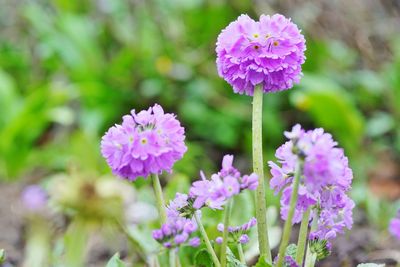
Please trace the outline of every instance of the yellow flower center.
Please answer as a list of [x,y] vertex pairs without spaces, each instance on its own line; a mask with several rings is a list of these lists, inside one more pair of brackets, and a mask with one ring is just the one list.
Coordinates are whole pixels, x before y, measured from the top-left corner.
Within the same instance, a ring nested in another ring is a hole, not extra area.
[[278,46],[279,44],[279,42],[278,41],[274,41],[273,44],[274,46]]

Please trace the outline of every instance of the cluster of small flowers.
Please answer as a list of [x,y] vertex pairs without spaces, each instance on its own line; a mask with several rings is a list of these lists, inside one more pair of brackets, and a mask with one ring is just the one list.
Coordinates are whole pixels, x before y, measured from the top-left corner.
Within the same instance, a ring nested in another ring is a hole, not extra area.
[[306,50],[304,37],[296,25],[282,15],[277,14],[272,16],[261,15],[260,20],[256,22],[247,15],[240,15],[237,20],[229,24],[221,33],[218,37],[216,49],[217,55],[217,66],[219,75],[232,85],[234,92],[240,94],[253,95],[255,85],[263,83],[263,91],[266,93],[279,91],[291,88],[294,83],[298,83],[302,75],[302,71],[301,66],[305,61],[304,51]]
[[[233,155],[225,155],[222,162],[222,168],[218,173],[211,176],[211,181],[206,178],[201,172],[202,180],[194,182],[190,190],[189,195],[177,193],[174,200],[171,200],[166,210],[167,217],[167,221],[160,229],[153,231],[153,238],[168,248],[176,247],[188,240],[190,246],[196,246],[201,242],[197,237],[189,239],[190,235],[197,230],[197,225],[193,220],[194,213],[201,214],[200,208],[209,207],[213,209],[221,209],[228,199],[246,189],[255,190],[258,185],[258,176],[254,174],[242,176],[238,170],[233,167]],[[254,217],[247,223],[239,227],[231,227],[229,230],[233,237],[238,235],[239,242],[244,243],[248,242],[248,237],[246,233],[257,223]]]
[[193,233],[197,230],[197,225],[195,221],[191,218],[182,217],[179,210],[189,205],[188,200],[188,196],[185,194],[176,193],[176,198],[172,201],[170,203],[166,210],[167,212],[167,221],[161,227],[161,228],[153,231],[153,238],[167,248],[172,248],[177,247],[181,245],[186,242],[191,246],[196,247],[200,245],[200,240],[198,237],[194,237],[190,238]]
[[101,143],[101,152],[114,174],[131,180],[135,180],[140,176],[146,177],[152,174],[159,174],[163,171],[170,172],[175,161],[180,160],[187,149],[184,142],[185,137],[183,128],[173,114],[165,113],[160,105],[156,104],[147,110],[143,110],[136,114],[133,109],[130,115],[124,115],[122,125],[117,124],[109,129],[103,137]]
[[389,228],[389,232],[395,237],[400,240],[400,209],[397,213],[397,216],[390,221]]
[[212,175],[210,180],[206,179],[203,173],[201,173],[202,180],[193,183],[189,193],[189,196],[194,199],[193,207],[197,209],[207,206],[213,209],[221,209],[228,199],[238,194],[244,189],[255,190],[258,185],[258,176],[254,173],[242,176],[238,170],[233,167],[233,155],[225,155],[222,162],[222,169],[217,173]]
[[272,178],[270,181],[271,188],[277,193],[282,191],[281,204],[281,215],[283,219],[287,218],[292,190],[292,183],[296,166],[301,162],[303,162],[301,170],[302,174],[299,187],[298,196],[298,200],[293,220],[293,224],[300,222],[303,214],[309,207],[313,208],[312,213],[318,213],[318,227],[316,231],[312,233],[309,237],[323,239],[330,239],[343,232],[345,228],[351,229],[353,223],[352,216],[352,210],[354,206],[354,202],[346,195],[347,191],[351,188],[352,172],[348,165],[348,159],[344,154],[342,149],[337,147],[337,143],[332,138],[330,134],[324,133],[323,129],[317,129],[310,131],[304,131],[300,125],[295,125],[291,132],[285,132],[285,136],[290,140],[277,149],[276,156],[281,166],[279,166],[273,162],[268,162],[271,169]]
[[[257,219],[253,217],[246,223],[240,226],[234,226],[236,227],[230,226],[228,228],[228,243],[239,243],[244,244],[249,242],[249,238],[248,234],[251,228],[255,226],[257,223]],[[222,233],[224,230],[224,225],[220,222],[217,227],[218,231]],[[223,238],[221,237],[217,237],[215,241],[216,241],[216,243],[222,244],[223,240]]]

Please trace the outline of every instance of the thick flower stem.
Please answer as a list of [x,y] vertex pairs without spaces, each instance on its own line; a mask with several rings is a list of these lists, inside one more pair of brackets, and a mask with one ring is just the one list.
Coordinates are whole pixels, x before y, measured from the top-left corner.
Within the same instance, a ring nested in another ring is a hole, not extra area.
[[265,189],[264,181],[263,160],[262,137],[262,116],[263,94],[263,85],[262,83],[255,86],[253,98],[252,131],[252,141],[253,163],[253,170],[258,176],[259,184],[256,191],[256,213],[259,245],[260,257],[265,257],[266,260],[271,263],[272,261],[271,253],[268,236],[266,212]]
[[307,243],[308,231],[309,219],[311,208],[310,206],[303,215],[303,217],[301,223],[298,241],[297,245],[296,260],[299,266],[302,266],[303,261],[306,247]]
[[195,212],[194,217],[200,230],[202,236],[205,242],[206,246],[207,249],[210,254],[212,259],[215,266],[216,267],[221,267],[221,265],[215,252],[208,237],[203,225],[202,224],[198,214],[196,213]]
[[230,199],[226,205],[226,207],[224,217],[224,222],[223,241],[221,246],[220,257],[221,267],[226,267],[226,254],[228,242],[228,230],[232,206],[233,199]]
[[157,206],[161,221],[161,223],[165,223],[166,221],[166,215],[164,199],[162,190],[159,178],[157,174],[152,174],[151,176],[152,178],[153,186],[155,194]]
[[239,257],[241,263],[246,264],[244,253],[243,248],[241,243],[238,243],[238,247],[237,245],[238,249]]
[[282,238],[279,249],[278,260],[276,266],[277,267],[282,267],[285,255],[286,249],[288,245],[291,233],[292,227],[292,221],[294,214],[297,202],[298,197],[298,193],[299,183],[302,171],[302,167],[303,163],[301,159],[299,159],[296,165],[296,168],[294,178],[293,186],[290,200],[290,204],[288,213],[286,221],[284,225],[284,228]]

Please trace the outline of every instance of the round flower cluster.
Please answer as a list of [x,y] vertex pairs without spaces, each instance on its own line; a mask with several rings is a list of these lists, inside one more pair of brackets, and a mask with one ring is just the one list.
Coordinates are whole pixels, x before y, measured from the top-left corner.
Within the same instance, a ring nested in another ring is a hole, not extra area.
[[264,93],[280,91],[291,88],[294,83],[298,83],[302,75],[302,70],[301,66],[305,61],[305,39],[296,25],[280,14],[271,16],[261,15],[260,20],[256,22],[247,15],[240,15],[237,20],[229,24],[219,35],[216,46],[217,58],[217,67],[219,75],[231,84],[235,93],[244,94],[252,96],[256,85],[262,83]]
[[300,125],[295,125],[291,132],[286,132],[285,135],[290,140],[277,149],[276,154],[280,166],[272,162],[268,162],[271,170],[272,177],[269,184],[276,194],[282,191],[281,204],[281,215],[283,219],[287,219],[292,188],[292,184],[296,166],[300,160],[303,164],[301,169],[302,173],[298,194],[298,199],[293,220],[293,224],[300,222],[304,211],[311,207],[313,208],[311,219],[318,214],[318,229],[310,236],[321,239],[330,239],[336,237],[337,233],[342,233],[345,228],[350,229],[353,223],[352,216],[352,210],[354,206],[354,202],[350,199],[346,193],[351,187],[352,177],[352,171],[348,165],[348,159],[344,154],[342,149],[337,147],[337,143],[333,140],[331,135],[323,131],[323,129],[317,129],[310,131],[304,131]]
[[191,246],[196,247],[200,245],[200,240],[198,237],[194,237],[190,238],[192,234],[197,230],[197,225],[195,221],[191,218],[189,219],[180,215],[180,210],[189,205],[188,200],[188,196],[184,194],[177,193],[176,198],[172,201],[170,203],[167,208],[167,222],[162,225],[161,228],[153,231],[153,238],[167,248],[172,248],[177,247],[181,245],[186,242]]
[[400,240],[400,210],[399,210],[396,217],[391,220],[389,226],[389,232],[395,237]]
[[238,194],[244,189],[255,190],[258,185],[258,179],[257,175],[253,173],[249,175],[241,176],[240,172],[233,167],[233,155],[225,155],[222,164],[222,168],[218,173],[211,176],[211,180],[206,179],[203,173],[201,173],[202,180],[194,182],[190,190],[189,195],[194,200],[193,207],[199,209],[204,206],[207,206],[213,209],[221,209],[228,199]]
[[[249,238],[248,234],[251,228],[255,226],[257,222],[256,218],[253,217],[246,223],[240,226],[234,226],[236,227],[230,226],[228,228],[228,243],[239,243],[244,244],[249,242]],[[223,233],[224,229],[224,225],[220,222],[217,227],[217,230],[222,233]],[[215,241],[220,244],[222,244],[223,240],[223,238],[221,237],[217,237]]]
[[151,174],[159,174],[163,171],[170,172],[174,163],[181,158],[187,149],[184,142],[185,137],[183,128],[173,114],[165,113],[160,105],[156,104],[147,110],[143,110],[136,114],[133,109],[130,115],[124,115],[122,124],[111,127],[102,138],[101,145],[101,152],[114,174],[134,181],[139,176],[147,177]]

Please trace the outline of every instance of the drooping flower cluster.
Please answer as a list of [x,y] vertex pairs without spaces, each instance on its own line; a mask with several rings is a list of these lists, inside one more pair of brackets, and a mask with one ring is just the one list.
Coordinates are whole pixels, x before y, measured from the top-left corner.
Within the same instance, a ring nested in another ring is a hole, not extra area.
[[185,137],[183,128],[173,114],[165,113],[160,105],[156,104],[147,110],[144,110],[137,113],[133,109],[130,115],[123,116],[123,121],[121,125],[117,124],[109,129],[102,138],[101,145],[101,152],[114,174],[134,181],[139,176],[147,177],[151,174],[159,174],[163,171],[170,172],[174,163],[181,158],[187,149],[184,142]]
[[179,246],[187,242],[191,246],[196,247],[200,245],[200,239],[197,237],[190,237],[197,229],[197,224],[192,218],[188,218],[181,215],[180,210],[185,207],[189,205],[188,200],[188,196],[185,194],[176,193],[176,199],[172,200],[167,208],[167,221],[161,227],[161,228],[153,231],[153,238],[167,248],[174,248]]
[[[257,220],[253,217],[246,223],[240,226],[229,226],[228,229],[228,243],[239,243],[244,244],[249,242],[249,238],[248,234],[252,227],[253,227],[257,224]],[[224,224],[220,223],[221,224],[218,224],[217,228],[219,232],[223,233],[224,229]],[[217,237],[215,241],[220,244],[224,241],[222,237]]]
[[331,135],[324,132],[322,128],[308,131],[304,131],[300,125],[295,125],[291,132],[286,132],[285,135],[290,140],[277,149],[276,156],[281,166],[279,166],[273,162],[268,162],[271,169],[272,178],[270,181],[271,188],[277,193],[282,191],[281,204],[281,215],[284,220],[287,217],[292,189],[292,184],[296,166],[300,161],[303,162],[301,170],[302,174],[299,187],[298,195],[298,199],[293,220],[293,224],[301,221],[303,212],[309,207],[313,207],[313,215],[318,215],[318,229],[310,235],[314,238],[325,239],[335,238],[338,233],[343,233],[345,228],[350,229],[353,223],[352,216],[352,210],[354,206],[354,202],[350,199],[346,193],[351,188],[352,172],[348,165],[348,159],[344,154],[342,149],[337,147],[337,143],[333,140]]
[[225,155],[222,162],[222,169],[217,173],[212,175],[210,180],[206,179],[203,173],[201,173],[202,180],[193,183],[189,193],[189,197],[194,199],[193,208],[199,209],[204,206],[207,206],[213,209],[221,209],[228,199],[238,194],[244,189],[255,190],[258,185],[258,179],[257,175],[253,173],[249,175],[242,176],[238,170],[233,167],[233,155]]
[[302,75],[302,70],[301,66],[305,60],[304,52],[306,49],[304,37],[296,25],[280,14],[276,14],[272,16],[261,15],[260,20],[256,22],[247,15],[240,15],[237,20],[231,23],[222,31],[218,37],[216,49],[217,55],[217,66],[219,75],[232,85],[235,93],[244,94],[252,96],[254,92],[254,86],[263,82],[263,91],[266,93],[279,91],[291,88],[294,83],[298,83]]
[[389,226],[389,232],[395,237],[400,240],[400,210],[399,210],[396,217],[391,220]]

